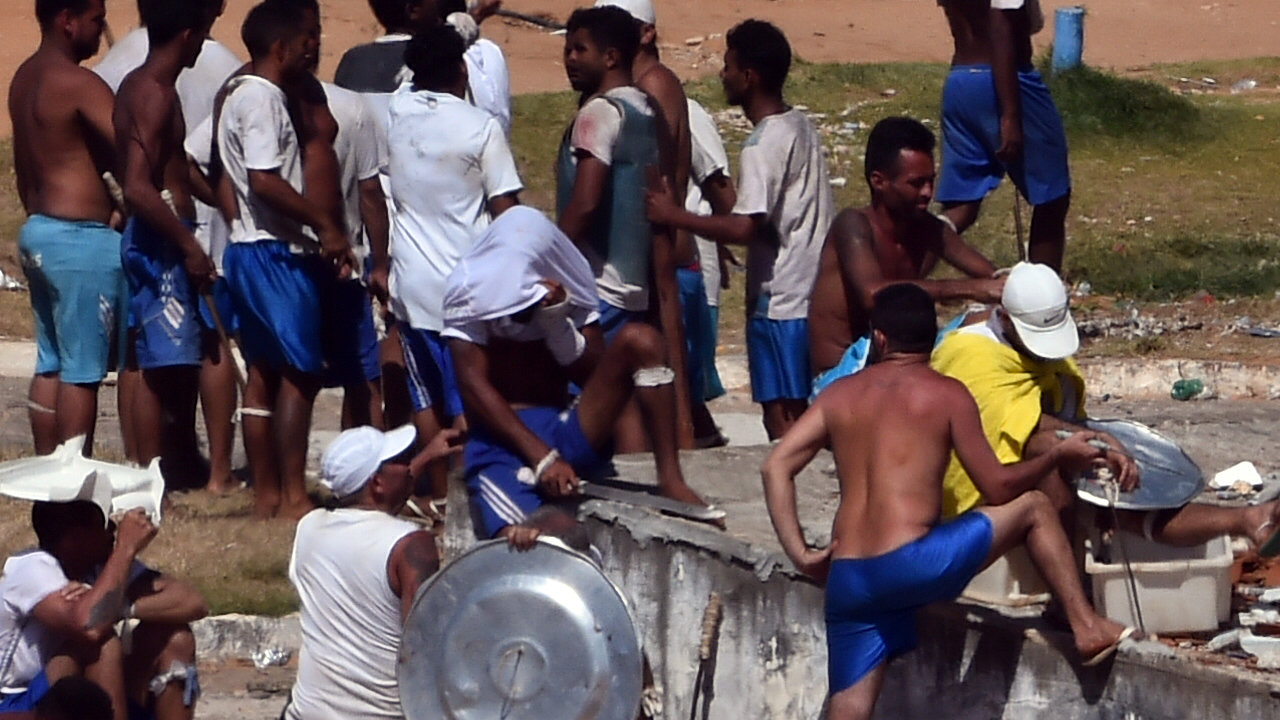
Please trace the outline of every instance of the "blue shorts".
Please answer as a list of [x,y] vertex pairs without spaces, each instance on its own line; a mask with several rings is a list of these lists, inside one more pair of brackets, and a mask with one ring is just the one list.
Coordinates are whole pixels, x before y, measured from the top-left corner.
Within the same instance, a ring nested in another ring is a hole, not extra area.
[[944,203],[979,201],[998,185],[1006,173],[1032,206],[1042,205],[1067,195],[1071,188],[1065,132],[1061,118],[1038,71],[1025,69],[1018,72],[1025,148],[1018,160],[1008,166],[997,159],[995,154],[1000,145],[999,108],[991,68],[985,65],[953,66],[943,91],[942,129],[942,166],[935,199]]
[[247,363],[261,363],[277,371],[291,367],[308,374],[321,375],[324,366],[323,355],[321,305],[316,278],[329,271],[318,254],[294,254],[287,243],[276,241],[232,243],[225,251],[223,266],[235,313],[240,325],[240,345]]
[[74,384],[100,383],[111,366],[111,347],[123,335],[125,311],[127,292],[120,256],[121,239],[119,233],[100,223],[88,221],[71,221],[33,214],[21,228],[19,239],[20,258],[29,286],[37,343],[36,374],[59,373],[61,381]]
[[[231,289],[227,287],[227,281],[225,277],[220,276],[214,281],[210,292],[213,296],[214,307],[218,308],[218,316],[222,321],[222,329],[226,330],[228,335],[234,335],[240,331],[240,321],[236,319],[236,311],[231,300]],[[200,323],[206,330],[215,331],[219,328],[213,321],[213,315],[202,298],[200,302]]]
[[626,324],[633,322],[646,322],[647,313],[640,311],[631,311],[616,307],[602,300],[599,305],[600,318],[599,322],[606,344],[611,343],[614,338]]
[[810,401],[814,400],[829,386],[839,379],[851,376],[865,368],[871,347],[870,342],[870,336],[863,336],[857,340],[846,350],[837,364],[831,368],[816,376],[813,380]]
[[716,357],[718,345],[718,329],[719,307],[708,305],[709,327],[708,342],[704,347],[705,355],[703,359],[706,388],[704,399],[708,401],[725,395],[726,391],[723,385],[716,366]]
[[972,511],[934,528],[925,536],[886,554],[866,559],[837,559],[832,562],[827,582],[825,610],[828,645],[829,693],[835,694],[852,686],[883,662],[913,649],[917,643],[915,619],[916,611],[929,604],[957,597],[982,567],[991,547],[994,532],[990,520],[982,512]]
[[757,302],[756,311],[747,323],[747,340],[748,362],[753,400],[758,403],[787,399],[807,400],[810,396],[811,380],[809,361],[808,328],[806,319],[772,320],[767,317],[769,295],[761,295]]
[[410,327],[407,323],[401,322],[397,325],[404,358],[406,375],[414,411],[420,413],[436,406],[449,422],[464,413],[450,352],[440,332]]
[[706,360],[709,354],[714,366],[714,339],[709,335],[712,331],[712,321],[707,303],[703,276],[698,269],[678,268],[677,273],[685,336],[691,397],[696,401],[705,400],[708,393],[706,367]]
[[[467,488],[474,515],[478,515],[478,529],[487,537],[492,537],[509,525],[520,523],[544,503],[536,487],[522,484],[517,480],[517,473],[526,463],[480,427],[474,427],[464,452]],[[611,449],[594,449],[584,436],[576,408],[566,411],[547,406],[516,410],[521,421],[545,443],[559,452],[582,478],[598,477],[607,469]]]
[[354,279],[341,280],[334,273],[325,273],[318,278],[322,308],[322,340],[326,367],[324,383],[325,387],[348,387],[375,381],[381,377],[381,371],[377,333],[373,320],[371,298],[365,285]]
[[[199,321],[200,300],[186,273],[182,253],[141,218],[135,216],[128,219],[121,245],[121,261],[130,289],[129,314],[138,331],[135,346],[138,367],[143,370],[177,366],[200,366],[202,353],[202,327]],[[183,223],[190,229],[191,223]]]
[[26,690],[20,693],[0,694],[0,713],[13,713],[30,712],[48,692],[50,687],[46,673],[43,669],[29,682]]

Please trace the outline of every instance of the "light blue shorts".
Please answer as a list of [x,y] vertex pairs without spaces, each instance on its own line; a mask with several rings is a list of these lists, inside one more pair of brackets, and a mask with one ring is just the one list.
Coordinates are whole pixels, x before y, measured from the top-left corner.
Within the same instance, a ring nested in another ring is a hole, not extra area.
[[19,238],[20,259],[29,285],[37,343],[36,374],[58,373],[61,381],[74,384],[93,384],[102,381],[111,365],[111,347],[123,333],[127,291],[120,257],[121,235],[105,225],[97,222],[65,220],[33,214],[22,227]]
[[942,165],[935,198],[942,203],[979,201],[999,185],[1006,172],[1030,205],[1042,205],[1066,195],[1071,189],[1066,138],[1061,118],[1038,71],[1025,69],[1018,72],[1025,148],[1018,160],[1007,166],[995,157],[1000,144],[999,109],[994,80],[989,65],[953,66],[944,87],[942,118]]
[[808,400],[811,389],[807,319],[772,320],[767,317],[769,295],[762,295],[757,302],[756,311],[747,322],[747,340],[748,361],[753,401],[762,403],[785,399]]

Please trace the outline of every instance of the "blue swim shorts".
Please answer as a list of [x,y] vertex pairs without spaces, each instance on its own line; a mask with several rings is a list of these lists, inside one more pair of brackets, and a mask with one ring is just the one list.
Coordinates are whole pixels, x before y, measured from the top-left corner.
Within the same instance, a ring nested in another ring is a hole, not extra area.
[[59,373],[61,381],[74,384],[91,384],[101,382],[112,364],[111,349],[123,327],[127,290],[120,259],[121,235],[104,224],[88,221],[71,221],[33,214],[22,227],[19,238],[20,260],[28,282],[37,342],[36,374]]
[[957,597],[982,567],[991,547],[994,531],[988,517],[980,512],[971,511],[933,529],[925,536],[886,554],[866,559],[837,559],[832,561],[827,583],[825,611],[828,641],[829,693],[835,694],[852,686],[882,663],[914,648],[917,643],[915,620],[916,611],[929,604]]
[[0,694],[0,714],[9,713],[20,713],[32,711],[48,692],[50,687],[46,673],[43,669],[28,683],[27,688],[21,692]]
[[410,395],[415,413],[436,407],[448,422],[463,414],[463,407],[452,360],[447,344],[439,332],[411,327],[401,321],[398,325]]
[[709,341],[704,347],[705,355],[703,359],[707,390],[704,399],[708,401],[725,395],[726,391],[720,378],[716,364],[716,357],[718,346],[718,331],[719,307],[708,305],[709,323]]
[[1066,195],[1071,189],[1066,138],[1061,118],[1039,72],[1029,67],[1018,72],[1025,147],[1019,159],[1007,167],[994,155],[1000,146],[999,109],[991,68],[985,64],[952,67],[943,91],[942,130],[942,166],[935,199],[943,203],[979,201],[998,186],[1006,172],[1031,206],[1042,205]]
[[[517,472],[528,465],[480,426],[473,428],[464,453],[467,488],[474,515],[479,515],[477,530],[487,537],[493,537],[508,525],[519,523],[544,503],[536,487],[522,484],[517,480]],[[559,452],[561,457],[570,464],[581,478],[599,477],[608,468],[611,448],[594,449],[584,435],[576,409],[564,410],[548,407],[535,407],[517,410],[520,420],[545,443]]]
[[[217,310],[226,332],[230,335],[235,335],[239,330],[239,324],[234,311],[233,302],[225,276],[219,276],[215,281],[211,289],[213,303]],[[199,315],[202,326],[208,331],[216,331],[217,327],[212,314],[202,298],[199,307]]]
[[838,380],[855,374],[865,368],[871,347],[870,342],[870,336],[863,336],[855,341],[844,353],[836,365],[821,373],[814,378],[810,403],[814,400],[829,386]]
[[677,275],[682,310],[688,365],[688,375],[692,399],[705,400],[708,394],[706,361],[710,355],[714,367],[714,345],[712,320],[706,297],[704,279],[699,269],[678,268]]
[[333,273],[323,273],[318,280],[322,305],[322,339],[326,366],[324,383],[325,387],[348,387],[378,380],[381,376],[381,371],[377,333],[373,320],[371,297],[365,285],[355,279],[340,279]]
[[611,343],[624,326],[632,322],[646,322],[647,313],[640,311],[632,311],[619,308],[601,300],[599,306],[600,317],[599,322],[606,344]]
[[807,400],[810,396],[811,382],[809,363],[808,327],[806,319],[772,320],[766,316],[770,297],[763,293],[756,303],[756,311],[747,323],[747,338],[748,364],[753,400],[758,403],[787,399]]
[[[138,367],[145,370],[172,366],[200,366],[202,350],[199,298],[186,273],[182,252],[137,215],[127,222],[121,245],[121,260],[130,290],[129,309],[131,320],[136,324],[137,332],[135,348]],[[185,223],[190,230],[192,223]]]
[[280,241],[235,242],[225,250],[223,265],[240,330],[241,349],[248,364],[261,363],[277,371],[292,367],[307,374],[320,375],[324,368],[323,355],[321,305],[316,278],[331,271],[317,254],[294,254],[288,244]]

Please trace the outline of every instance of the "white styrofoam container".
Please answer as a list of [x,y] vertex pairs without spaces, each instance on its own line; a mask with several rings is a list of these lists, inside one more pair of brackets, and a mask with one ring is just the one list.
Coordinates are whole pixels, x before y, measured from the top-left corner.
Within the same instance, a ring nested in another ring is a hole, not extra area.
[[1033,564],[1024,546],[1018,545],[973,578],[962,593],[962,597],[991,605],[1017,607],[1047,603],[1050,598],[1048,587]]
[[[1229,537],[1222,536],[1202,545],[1185,548],[1172,547],[1149,541],[1142,536],[1125,532],[1123,541],[1134,577],[1141,612],[1147,632],[1193,632],[1214,630],[1230,616],[1230,570],[1233,560]],[[1085,559],[1085,571],[1092,579],[1094,606],[1098,613],[1123,624],[1136,627],[1139,623],[1131,605],[1126,573],[1117,544],[1112,542],[1112,563],[1098,562],[1088,544]]]

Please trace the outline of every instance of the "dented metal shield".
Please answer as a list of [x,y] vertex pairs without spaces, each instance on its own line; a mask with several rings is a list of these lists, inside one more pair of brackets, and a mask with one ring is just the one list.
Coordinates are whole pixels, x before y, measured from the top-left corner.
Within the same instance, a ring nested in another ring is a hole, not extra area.
[[398,665],[399,687],[406,720],[547,720],[634,720],[638,711],[642,688],[642,656],[640,642],[630,608],[622,592],[588,558],[555,542],[539,541],[530,551],[520,552],[510,548],[504,539],[480,544],[441,571],[419,589],[405,625]]
[[[1088,429],[1110,434],[1122,443],[1126,452],[1134,458],[1140,470],[1140,485],[1134,492],[1120,493],[1115,506],[1119,509],[1144,511],[1178,508],[1188,503],[1203,491],[1205,483],[1202,471],[1176,443],[1147,426],[1136,422],[1124,420],[1091,420],[1085,422]],[[1077,479],[1077,494],[1082,500],[1103,507],[1110,507],[1106,490],[1096,478],[1087,475]]]

